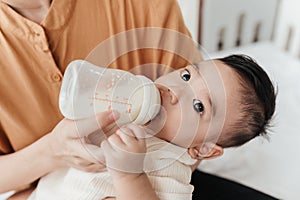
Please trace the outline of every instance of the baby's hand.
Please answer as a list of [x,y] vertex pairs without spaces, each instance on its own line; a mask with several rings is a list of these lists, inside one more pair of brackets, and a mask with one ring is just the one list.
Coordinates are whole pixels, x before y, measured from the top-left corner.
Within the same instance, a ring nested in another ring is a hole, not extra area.
[[146,151],[145,136],[145,131],[142,127],[135,125],[131,124],[121,128],[117,131],[106,140],[101,143],[101,147],[103,150],[106,162],[106,167],[113,177],[118,177],[128,175],[138,175],[143,173],[143,164]]

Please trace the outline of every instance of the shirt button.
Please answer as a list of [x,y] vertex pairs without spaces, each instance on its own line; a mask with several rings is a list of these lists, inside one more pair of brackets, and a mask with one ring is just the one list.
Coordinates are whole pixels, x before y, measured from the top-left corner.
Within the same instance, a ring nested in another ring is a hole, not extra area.
[[58,82],[62,80],[60,79],[62,79],[60,75],[56,73],[57,74],[53,74],[51,77],[54,82]]
[[34,33],[38,38],[40,35],[40,33],[36,32]]

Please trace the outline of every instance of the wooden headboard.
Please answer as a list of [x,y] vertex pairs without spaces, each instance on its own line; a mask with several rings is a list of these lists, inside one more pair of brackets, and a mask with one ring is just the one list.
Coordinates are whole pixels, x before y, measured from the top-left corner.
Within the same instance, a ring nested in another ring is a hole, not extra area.
[[293,56],[300,58],[300,0],[177,0],[181,8],[185,22],[191,33],[195,41],[201,44],[204,50],[208,52],[215,52],[223,49],[227,49],[260,41],[270,40]]
[[283,0],[281,3],[278,14],[275,32],[274,37],[274,42],[283,49],[295,57],[300,58],[300,2],[297,0]]
[[273,36],[278,9],[280,4],[280,0],[201,0],[202,9],[200,16],[201,24],[200,31],[200,42],[204,49],[209,52],[214,52],[220,50],[264,40],[271,40]]

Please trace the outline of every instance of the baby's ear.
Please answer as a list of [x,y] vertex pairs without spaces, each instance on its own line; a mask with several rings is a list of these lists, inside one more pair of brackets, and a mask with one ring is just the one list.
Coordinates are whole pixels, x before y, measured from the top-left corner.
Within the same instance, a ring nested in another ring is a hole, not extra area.
[[210,159],[218,157],[222,155],[223,153],[223,148],[220,146],[219,145],[208,142],[209,143],[205,143],[200,146],[192,147],[188,149],[188,152],[190,156],[194,159],[202,160],[205,159]]

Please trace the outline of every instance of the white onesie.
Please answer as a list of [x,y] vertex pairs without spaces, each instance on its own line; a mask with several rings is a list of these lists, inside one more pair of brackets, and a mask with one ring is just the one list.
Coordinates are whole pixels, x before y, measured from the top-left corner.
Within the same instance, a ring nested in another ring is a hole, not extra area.
[[[190,183],[191,175],[192,172],[190,166],[197,161],[188,155],[186,148],[179,147],[155,137],[150,138],[146,139],[147,148],[147,152],[145,157],[144,170],[149,178],[153,188],[158,196],[162,200],[191,200],[192,198],[193,187]],[[113,187],[112,179],[107,171],[98,173],[90,173],[77,170],[73,168],[65,168],[53,172],[47,175],[40,180],[36,189],[29,198],[29,200],[99,200],[109,196],[111,197],[115,196],[114,185]]]

